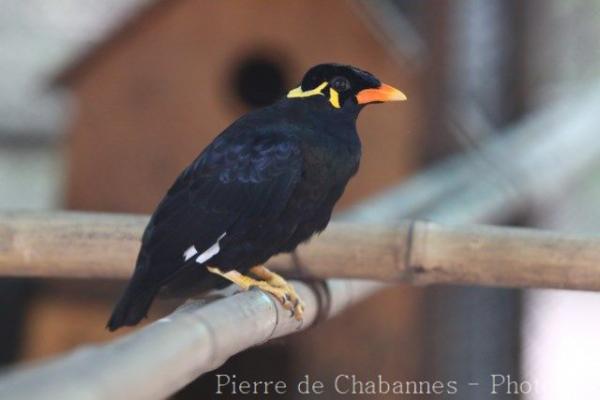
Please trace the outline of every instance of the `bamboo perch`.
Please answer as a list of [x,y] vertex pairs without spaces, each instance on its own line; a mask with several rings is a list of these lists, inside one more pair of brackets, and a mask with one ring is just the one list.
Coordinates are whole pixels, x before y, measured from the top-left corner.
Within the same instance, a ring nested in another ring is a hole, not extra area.
[[[472,155],[462,156],[420,174],[415,178],[345,215],[343,219],[365,223],[395,222],[410,215],[434,215],[436,220],[453,223],[471,223],[498,218],[536,202],[553,201],[546,195],[557,190],[568,194],[568,184],[584,173],[594,159],[600,158],[600,137],[597,133],[600,117],[596,109],[600,101],[599,85],[590,85],[588,89],[577,92],[562,103],[539,112],[507,134],[506,138],[486,144],[481,148],[482,158]],[[186,320],[190,324],[165,319],[113,343],[75,352],[53,361],[0,377],[0,398],[23,399],[75,399],[136,398],[157,399],[173,393],[201,373],[217,366],[210,360],[223,360],[243,348],[262,343],[266,337],[256,330],[256,324],[269,326],[276,319],[275,327],[286,323],[281,313],[274,313],[275,308],[261,307],[261,303],[269,298],[251,291],[217,301],[206,307],[200,320],[192,307],[180,310],[176,321]],[[382,286],[364,280],[334,281],[346,287],[346,293],[354,299],[360,299]],[[331,294],[330,309],[340,310],[350,303],[337,296],[333,281],[327,281]],[[214,323],[230,317],[229,311],[236,312],[235,329],[215,328]],[[308,288],[299,287],[302,296],[310,303]],[[198,360],[206,351],[213,355],[204,363]],[[74,362],[79,357],[84,360],[80,363]]]
[[[198,376],[220,366],[231,356],[249,347],[292,333],[309,326],[314,322],[319,306],[315,292],[302,282],[293,283],[307,305],[304,323],[300,324],[270,296],[257,290],[226,297],[210,303],[194,302],[185,305],[170,315],[134,333],[102,346],[84,348],[47,362],[41,366],[23,371],[16,370],[0,377],[0,399],[23,400],[37,399],[88,400],[121,399],[134,400],[163,399]],[[353,281],[332,280],[327,283],[331,304],[337,306],[329,308],[324,316],[331,316],[379,288],[379,285],[361,286],[360,295],[356,294]]]
[[[413,223],[405,222],[395,227],[340,223],[332,223],[319,238],[299,247],[297,253],[302,272],[312,278],[359,278],[427,284],[443,283],[497,286],[530,287],[600,290],[600,237],[586,237],[525,229],[485,226],[447,226],[418,221]],[[125,278],[131,275],[141,233],[147,218],[138,216],[72,213],[44,214],[12,213],[0,218],[0,274],[14,276],[24,276],[106,278]],[[269,260],[268,266],[277,271],[293,275],[297,267],[286,254]]]
[[[310,276],[322,278],[336,277],[377,279],[387,282],[399,281],[420,285],[445,283],[509,287],[522,287],[600,290],[600,236],[589,236],[568,234],[530,229],[477,225],[470,226],[442,225],[430,222],[417,221],[412,223],[406,222],[396,228],[337,223],[332,225],[319,239],[299,248],[298,255],[304,270]],[[274,258],[273,267],[277,266],[278,258]]]

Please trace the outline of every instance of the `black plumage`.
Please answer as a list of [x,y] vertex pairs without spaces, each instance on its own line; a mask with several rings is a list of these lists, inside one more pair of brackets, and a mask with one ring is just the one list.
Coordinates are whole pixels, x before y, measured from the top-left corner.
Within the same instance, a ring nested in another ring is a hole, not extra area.
[[160,290],[177,293],[210,289],[230,282],[207,271],[207,266],[244,273],[253,267],[264,263],[274,254],[293,251],[296,246],[327,227],[333,207],[342,194],[348,181],[358,170],[361,148],[355,122],[361,108],[369,102],[401,99],[398,91],[382,95],[383,86],[373,75],[353,67],[334,64],[321,64],[308,71],[299,87],[271,106],[244,115],[221,133],[180,175],[156,209],[144,233],[135,271],[108,324],[109,330],[138,323],[145,315],[154,297]]

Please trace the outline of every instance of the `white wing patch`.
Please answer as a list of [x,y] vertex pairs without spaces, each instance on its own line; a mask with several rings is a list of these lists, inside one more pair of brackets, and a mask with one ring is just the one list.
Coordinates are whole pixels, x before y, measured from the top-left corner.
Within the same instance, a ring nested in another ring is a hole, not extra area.
[[[212,246],[198,256],[195,261],[200,264],[204,263],[214,256],[219,253],[220,249],[219,241],[227,234],[223,233]],[[198,254],[197,249],[192,245],[183,253],[183,257],[185,261],[187,261]]]
[[189,247],[183,254],[184,261],[187,261],[198,253],[197,250],[194,245],[193,245]]

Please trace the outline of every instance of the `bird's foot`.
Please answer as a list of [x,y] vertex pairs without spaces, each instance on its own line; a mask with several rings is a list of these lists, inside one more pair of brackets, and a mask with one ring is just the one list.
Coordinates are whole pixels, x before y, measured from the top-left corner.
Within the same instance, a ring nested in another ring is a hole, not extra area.
[[274,296],[282,305],[286,309],[290,310],[293,316],[298,320],[302,320],[304,309],[304,305],[292,285],[288,283],[285,279],[262,266],[251,268],[250,272],[259,279],[258,280],[244,275],[234,270],[223,272],[219,268],[211,267],[207,267],[208,271],[224,278],[234,283],[243,290],[248,290],[255,287]]
[[257,266],[250,269],[250,273],[255,276],[263,282],[265,282],[272,287],[284,291],[286,298],[286,302],[282,302],[283,306],[291,311],[293,316],[298,320],[302,320],[304,311],[304,304],[298,295],[293,285],[288,282],[280,275],[271,271],[263,266]]

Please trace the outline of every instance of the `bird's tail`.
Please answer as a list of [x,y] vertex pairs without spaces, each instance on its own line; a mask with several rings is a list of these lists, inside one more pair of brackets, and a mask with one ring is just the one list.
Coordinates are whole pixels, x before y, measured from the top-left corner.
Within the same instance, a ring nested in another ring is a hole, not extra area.
[[145,318],[154,298],[158,291],[158,287],[151,285],[145,285],[132,279],[119,301],[115,307],[111,316],[106,326],[111,332],[123,326],[128,326],[135,325]]

